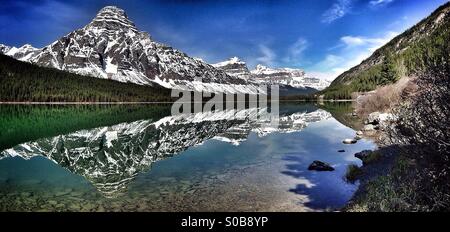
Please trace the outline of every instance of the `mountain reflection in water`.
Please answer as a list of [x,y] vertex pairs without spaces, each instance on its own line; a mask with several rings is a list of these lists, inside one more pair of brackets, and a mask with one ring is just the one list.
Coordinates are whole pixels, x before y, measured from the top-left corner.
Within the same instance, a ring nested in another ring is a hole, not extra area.
[[[192,146],[198,145],[211,138],[237,145],[246,139],[250,132],[255,132],[260,138],[274,132],[287,133],[303,130],[309,123],[318,121],[332,117],[328,112],[318,109],[312,112],[297,112],[287,115],[280,115],[278,127],[270,127],[265,120],[252,120],[252,115],[264,112],[255,108],[238,111],[225,111],[200,113],[165,117],[157,121],[147,120],[142,120],[86,130],[82,130],[72,133],[49,138],[45,138],[21,144],[0,153],[0,158],[19,156],[25,159],[29,159],[36,156],[44,156],[70,171],[86,178],[101,192],[107,196],[112,197],[126,189],[128,184],[141,172],[149,171],[153,163],[172,156],[181,152]],[[236,115],[240,115],[244,119],[236,119]]]
[[[341,140],[355,135],[355,131],[343,124],[352,120],[348,115],[349,105],[333,104],[324,107],[325,111],[313,104],[280,104],[279,125],[273,126],[265,115],[265,110],[253,108],[240,111],[225,111],[169,116],[170,106],[135,105],[79,106],[0,106],[0,112],[3,122],[0,126],[0,185],[0,211],[225,211],[310,211],[339,208],[351,197],[357,186],[343,181],[347,165],[351,163],[361,164],[352,154],[364,149],[373,149],[374,145],[370,140],[363,139],[352,145],[343,145]],[[314,159],[330,163],[336,169],[332,172],[308,172],[307,167]],[[338,153],[339,149],[345,149],[345,153]]]

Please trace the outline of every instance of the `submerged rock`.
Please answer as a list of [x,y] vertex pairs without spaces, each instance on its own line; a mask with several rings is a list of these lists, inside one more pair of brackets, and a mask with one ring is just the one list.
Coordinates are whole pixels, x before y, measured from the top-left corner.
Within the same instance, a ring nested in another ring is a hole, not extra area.
[[315,160],[309,165],[308,170],[323,171],[334,171],[335,169],[329,164],[321,161]]
[[345,152],[345,150],[341,149],[343,150],[338,150],[338,152]]
[[345,144],[353,144],[357,142],[357,140],[355,139],[344,139],[343,142]]

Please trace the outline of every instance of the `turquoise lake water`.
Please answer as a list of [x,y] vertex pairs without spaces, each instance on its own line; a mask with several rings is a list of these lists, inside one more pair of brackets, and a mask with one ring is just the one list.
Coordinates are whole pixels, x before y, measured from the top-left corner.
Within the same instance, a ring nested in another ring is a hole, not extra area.
[[[349,164],[362,164],[353,155],[364,149],[375,149],[373,141],[362,139],[351,145],[342,144],[342,139],[355,137],[355,131],[342,123],[349,107],[342,104],[330,107],[294,103],[280,105],[280,128],[269,128],[257,122],[224,118],[219,114],[210,114],[181,119],[169,115],[170,107],[162,105],[62,106],[1,106],[0,198],[0,211],[318,211],[339,209],[349,200],[357,187],[357,183],[347,183],[343,177]],[[336,170],[331,172],[308,171],[307,167],[314,159],[330,163]]]

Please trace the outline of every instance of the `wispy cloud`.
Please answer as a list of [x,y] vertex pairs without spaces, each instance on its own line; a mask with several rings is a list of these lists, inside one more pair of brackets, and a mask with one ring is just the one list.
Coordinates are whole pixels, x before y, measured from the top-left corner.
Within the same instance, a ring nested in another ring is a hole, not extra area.
[[263,44],[259,44],[261,45],[258,45],[259,51],[261,54],[262,55],[258,57],[257,56],[256,61],[261,63],[265,65],[273,65],[276,58],[276,55],[274,51],[267,46]]
[[282,60],[286,63],[290,63],[290,64],[294,63],[298,63],[297,64],[301,62],[303,53],[307,48],[308,46],[308,42],[305,38],[301,37],[297,39],[295,43],[288,47],[288,53],[286,57]]
[[367,48],[368,51],[372,52],[388,42],[393,38],[399,34],[397,32],[389,31],[382,37],[378,37],[372,38],[361,36],[342,36],[340,40],[345,47],[345,48],[349,48],[360,47],[362,46]]
[[387,4],[392,2],[395,0],[373,0],[368,3],[373,6],[378,6]]
[[322,22],[325,23],[330,23],[344,16],[348,13],[351,8],[352,2],[352,0],[337,0],[328,10],[323,13],[322,18]]
[[391,31],[380,37],[351,36],[351,35],[341,37],[338,46],[341,50],[326,55],[324,59],[316,64],[315,68],[322,71],[315,72],[315,75],[324,77],[327,79],[333,79],[342,73],[351,68],[359,64],[366,59],[376,50],[388,42],[399,33]]

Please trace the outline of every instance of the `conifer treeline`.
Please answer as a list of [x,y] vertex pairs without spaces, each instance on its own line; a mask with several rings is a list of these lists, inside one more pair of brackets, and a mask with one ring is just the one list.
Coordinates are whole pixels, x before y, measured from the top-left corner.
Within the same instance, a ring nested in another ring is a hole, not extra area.
[[172,101],[170,94],[170,90],[160,87],[143,86],[129,83],[123,83],[115,81],[83,76],[54,69],[41,67],[24,62],[18,61],[10,57],[4,55],[0,55],[0,101],[7,102],[22,102],[26,101],[39,102],[151,102]]

